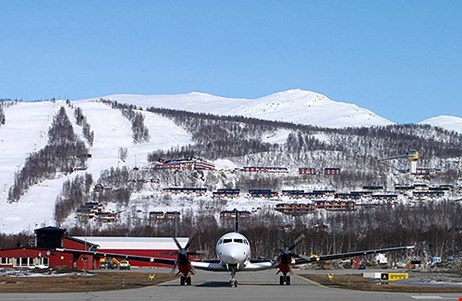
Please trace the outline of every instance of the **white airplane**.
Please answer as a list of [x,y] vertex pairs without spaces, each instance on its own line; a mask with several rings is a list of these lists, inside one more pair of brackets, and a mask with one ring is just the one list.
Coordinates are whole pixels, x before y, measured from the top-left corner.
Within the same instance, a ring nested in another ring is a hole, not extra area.
[[196,269],[220,272],[229,272],[231,277],[229,283],[229,287],[237,287],[236,273],[242,271],[257,271],[271,269],[278,269],[277,274],[281,273],[279,280],[280,285],[290,285],[290,275],[292,266],[306,263],[352,257],[364,255],[413,249],[415,246],[405,246],[377,249],[357,251],[352,252],[309,257],[293,253],[292,251],[296,246],[305,236],[301,235],[297,238],[292,246],[279,249],[280,253],[276,259],[252,259],[251,254],[250,241],[238,231],[238,227],[237,212],[236,217],[235,231],[223,235],[218,241],[216,245],[217,260],[191,260],[190,256],[203,255],[197,252],[188,251],[194,235],[191,236],[186,246],[182,247],[176,238],[173,238],[178,248],[178,251],[170,254],[176,254],[178,259],[149,257],[112,253],[106,253],[87,251],[63,249],[56,250],[77,253],[92,254],[98,256],[106,256],[158,263],[172,266],[174,270],[179,269],[177,274],[181,274],[180,281],[180,285],[191,285],[191,279],[190,275],[194,275]]

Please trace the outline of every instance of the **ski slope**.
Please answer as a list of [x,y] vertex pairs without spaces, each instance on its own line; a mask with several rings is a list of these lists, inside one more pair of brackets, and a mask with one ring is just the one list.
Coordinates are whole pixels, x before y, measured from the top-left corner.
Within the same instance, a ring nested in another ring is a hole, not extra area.
[[[0,200],[0,232],[7,233],[15,233],[32,230],[38,226],[55,224],[53,216],[55,201],[61,191],[64,181],[80,174],[88,173],[92,174],[94,180],[98,179],[101,171],[113,167],[126,165],[131,167],[147,164],[147,154],[157,149],[166,149],[191,143],[190,134],[177,126],[170,120],[156,114],[145,112],[145,124],[149,130],[151,137],[149,142],[134,144],[132,137],[131,124],[119,111],[99,102],[91,101],[73,102],[74,107],[79,106],[82,110],[95,136],[93,146],[89,148],[92,158],[88,161],[88,170],[76,172],[71,175],[57,174],[56,178],[48,180],[33,186],[18,202],[12,203],[8,202],[8,190],[14,184],[14,173],[21,169],[29,153],[39,150],[46,145],[48,138],[48,131],[54,116],[63,105],[66,109],[67,114],[74,127],[74,132],[84,141],[81,128],[75,124],[73,109],[69,107],[62,101],[51,102],[19,103],[5,109],[6,124],[0,127],[0,183],[1,187]],[[129,150],[126,162],[118,159],[118,147],[125,147]]]

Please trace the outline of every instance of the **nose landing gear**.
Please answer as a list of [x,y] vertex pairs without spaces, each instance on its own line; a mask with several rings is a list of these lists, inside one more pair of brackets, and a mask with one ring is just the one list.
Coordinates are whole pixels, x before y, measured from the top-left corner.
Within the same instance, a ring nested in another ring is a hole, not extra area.
[[182,286],[186,285],[190,286],[191,284],[191,277],[189,276],[181,276],[180,281],[180,285]]
[[229,282],[229,286],[232,287],[237,287],[238,285],[238,283],[236,279],[235,280],[235,276],[237,272],[237,265],[229,265],[228,268],[230,272],[231,278],[231,280]]
[[287,284],[285,285],[290,285],[290,276],[286,275],[282,275],[280,276],[280,280],[279,284],[282,285]]

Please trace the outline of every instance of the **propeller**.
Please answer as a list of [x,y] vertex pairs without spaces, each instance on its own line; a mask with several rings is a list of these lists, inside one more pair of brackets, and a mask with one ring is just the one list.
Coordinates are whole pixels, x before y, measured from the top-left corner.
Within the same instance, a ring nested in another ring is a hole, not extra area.
[[[192,243],[193,239],[197,232],[193,232],[190,236],[188,240],[188,242],[183,248],[175,236],[173,239],[179,251],[175,252],[168,252],[165,254],[173,255],[177,255],[177,260],[176,260],[171,272],[173,274],[176,269],[177,269],[179,265],[188,265],[193,272],[194,273],[195,273],[191,265],[190,264],[189,256],[199,256],[204,255],[203,253],[192,251],[188,251],[188,249]],[[179,270],[177,274],[181,272]]]
[[285,266],[285,268],[287,268],[289,272],[293,272],[292,271],[290,266],[292,258],[300,258],[300,255],[292,252],[293,249],[303,240],[305,236],[301,233],[296,239],[293,244],[289,247],[281,248],[280,251],[279,256],[280,268],[276,274],[277,274],[282,271],[281,270],[281,265]]
[[305,236],[302,234],[297,237],[292,246],[283,248],[280,249],[280,256],[282,255],[292,257],[299,257],[299,255],[294,253],[292,253],[292,250],[303,240]]

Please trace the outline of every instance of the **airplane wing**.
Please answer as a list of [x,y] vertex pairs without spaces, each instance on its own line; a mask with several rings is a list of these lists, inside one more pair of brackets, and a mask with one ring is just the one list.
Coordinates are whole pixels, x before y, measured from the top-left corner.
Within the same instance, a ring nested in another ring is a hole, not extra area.
[[251,262],[245,266],[244,271],[257,271],[269,269],[274,268],[277,264],[277,262],[273,260],[251,260]]
[[209,261],[191,261],[191,266],[196,269],[202,270],[215,271],[227,271],[227,269],[223,266],[219,260],[213,260]]
[[[191,264],[195,269],[213,271],[228,271],[222,264],[219,260],[206,260],[204,261],[191,261]],[[262,260],[258,259],[256,260],[252,260],[242,269],[239,271],[256,271],[274,268],[275,266],[275,260]]]
[[375,249],[358,251],[343,253],[324,255],[308,257],[309,256],[299,255],[300,258],[297,258],[295,264],[312,263],[310,262],[324,261],[336,259],[347,258],[358,256],[373,254],[380,253],[385,253],[412,249],[416,246],[402,246],[398,247],[391,247],[389,248]]
[[56,250],[61,252],[65,252],[77,254],[86,254],[95,256],[106,257],[111,257],[124,259],[141,261],[161,264],[175,266],[176,259],[166,258],[160,258],[143,256],[131,255],[115,253],[109,253],[93,251],[89,251],[70,249],[57,248]]

